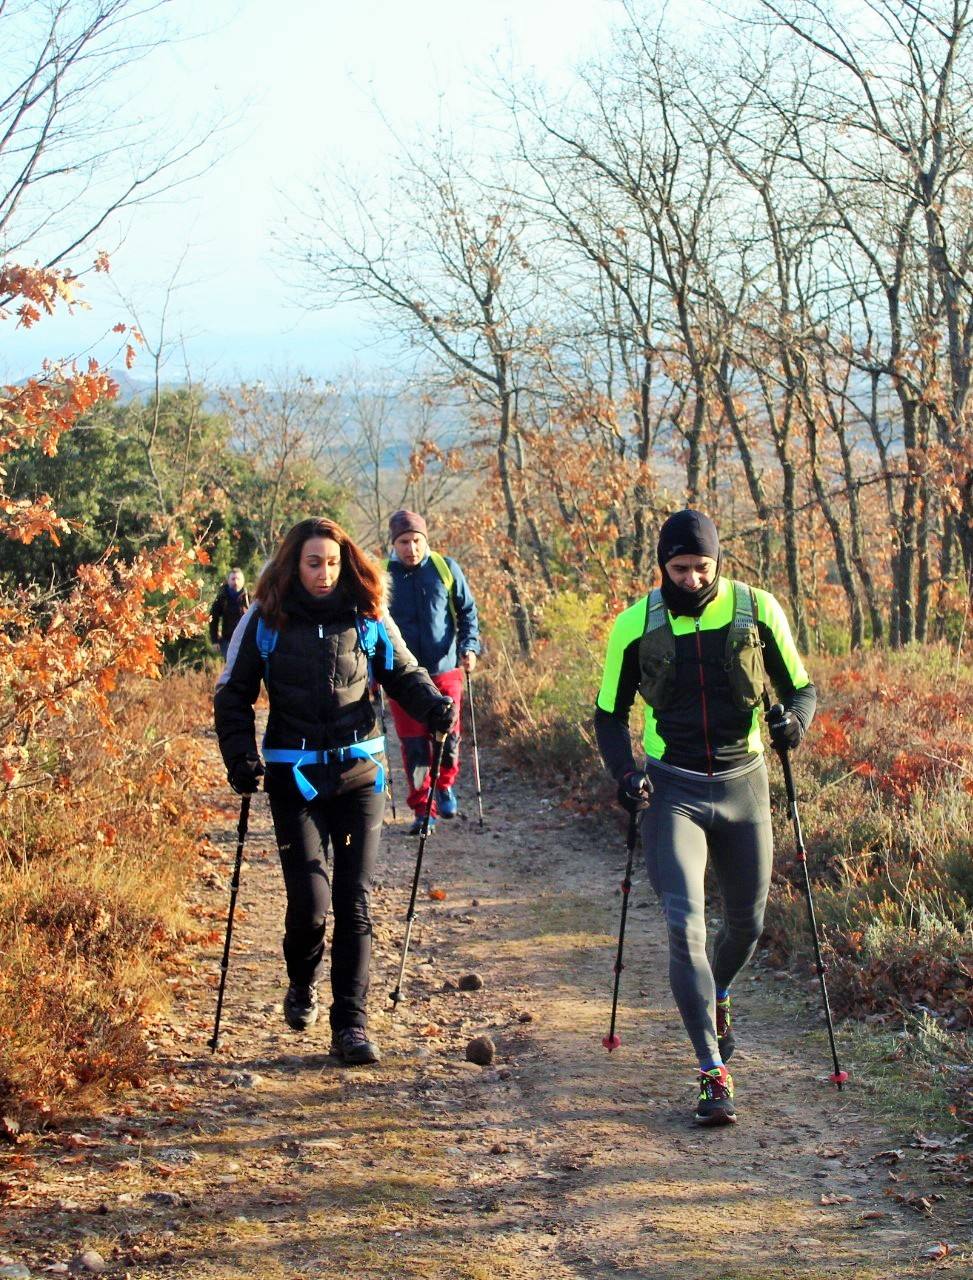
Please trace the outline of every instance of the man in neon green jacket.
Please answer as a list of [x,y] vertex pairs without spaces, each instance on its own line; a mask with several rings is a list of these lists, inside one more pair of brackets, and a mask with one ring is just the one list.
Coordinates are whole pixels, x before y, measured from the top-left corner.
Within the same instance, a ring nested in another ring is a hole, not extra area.
[[[617,617],[610,636],[595,715],[596,736],[605,765],[618,784],[620,803],[638,811],[649,877],[662,905],[669,932],[671,988],[700,1064],[700,1088],[694,1118],[700,1124],[730,1123],[736,1119],[732,1080],[725,1065],[733,1050],[730,984],[751,957],[762,930],[773,855],[768,783],[760,731],[760,707],[766,677],[774,684],[782,709],[767,721],[774,746],[797,748],[815,713],[816,693],[794,644],[784,611],[771,593],[724,578],[718,532],[711,519],[699,512],[685,509],[668,518],[661,528],[657,550],[663,583]],[[711,965],[706,954],[704,877],[708,859],[712,863],[724,902],[724,916]],[[638,767],[632,752],[628,723],[636,692],[645,700],[644,764]]]

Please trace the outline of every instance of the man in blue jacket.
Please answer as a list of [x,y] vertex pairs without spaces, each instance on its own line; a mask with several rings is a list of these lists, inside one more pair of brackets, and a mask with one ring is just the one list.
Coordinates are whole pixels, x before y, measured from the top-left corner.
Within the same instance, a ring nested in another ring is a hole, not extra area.
[[[459,770],[460,720],[464,672],[473,672],[480,649],[476,604],[458,562],[429,549],[426,523],[421,515],[403,508],[390,517],[389,534],[393,554],[388,564],[391,588],[390,612],[408,648],[442,692],[453,700],[457,715],[453,730],[447,737],[430,820],[430,830],[437,815],[448,820],[458,814],[454,786]],[[416,816],[409,834],[419,833],[428,799],[433,755],[432,737],[424,725],[414,720],[398,703],[389,700],[399,740],[409,787],[407,802]]]

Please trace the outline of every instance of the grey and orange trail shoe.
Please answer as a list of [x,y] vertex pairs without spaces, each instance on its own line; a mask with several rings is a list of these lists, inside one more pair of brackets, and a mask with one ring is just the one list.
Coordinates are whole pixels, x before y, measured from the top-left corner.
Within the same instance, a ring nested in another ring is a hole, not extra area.
[[725,1000],[716,1002],[716,1028],[719,1052],[723,1063],[727,1062],[735,1049],[735,1040],[732,1028],[731,998],[728,996]]
[[700,1073],[700,1089],[694,1117],[695,1124],[710,1126],[733,1123],[737,1119],[733,1099],[733,1080],[725,1067],[718,1067]]
[[292,1029],[300,1031],[306,1030],[316,1022],[318,1017],[318,1005],[316,988],[312,985],[303,985],[291,983],[284,998],[283,1011],[285,1020]]
[[330,1053],[348,1065],[365,1065],[377,1063],[381,1060],[378,1046],[370,1040],[365,1029],[353,1026],[333,1032]]

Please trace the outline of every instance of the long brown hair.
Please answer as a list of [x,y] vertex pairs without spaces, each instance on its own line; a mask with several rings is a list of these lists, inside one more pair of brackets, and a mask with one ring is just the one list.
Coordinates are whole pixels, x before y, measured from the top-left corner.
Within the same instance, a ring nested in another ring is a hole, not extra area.
[[279,629],[286,624],[285,600],[292,585],[297,578],[302,546],[311,538],[319,537],[332,539],[339,545],[341,565],[339,583],[352,597],[361,613],[376,618],[380,617],[385,601],[385,577],[376,561],[354,543],[345,530],[335,522],[326,518],[307,518],[290,529],[261,573],[254,590],[254,599],[259,603],[262,616],[272,627]]

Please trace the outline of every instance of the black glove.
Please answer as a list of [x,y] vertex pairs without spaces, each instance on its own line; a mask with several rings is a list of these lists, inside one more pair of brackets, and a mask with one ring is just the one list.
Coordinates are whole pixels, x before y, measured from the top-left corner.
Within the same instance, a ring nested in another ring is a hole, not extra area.
[[777,751],[793,750],[799,746],[804,736],[804,730],[801,722],[794,712],[787,710],[780,704],[775,704],[767,713],[766,718],[772,746]]
[[632,770],[626,773],[618,784],[617,798],[620,805],[629,813],[636,813],[647,808],[653,789],[652,783],[646,773]]
[[258,781],[265,773],[264,767],[258,756],[248,756],[237,758],[228,771],[228,779],[232,788],[237,794],[246,795],[255,793],[258,788]]
[[428,729],[435,734],[449,734],[453,728],[456,720],[456,711],[452,698],[442,698],[430,709],[426,720]]

